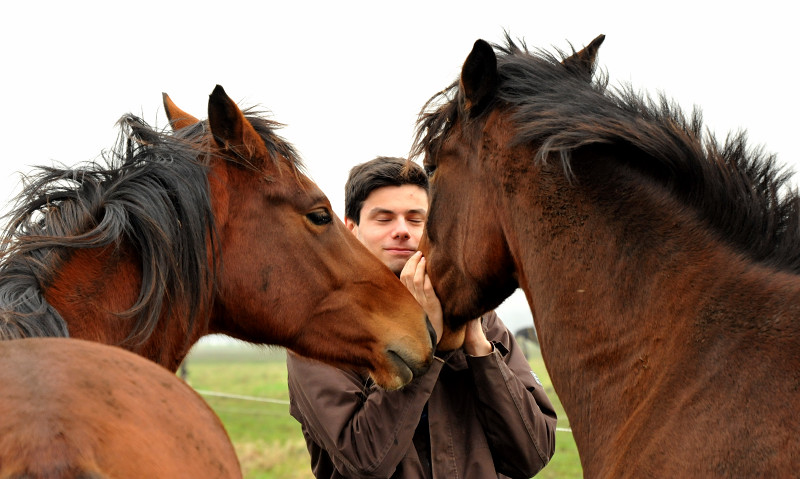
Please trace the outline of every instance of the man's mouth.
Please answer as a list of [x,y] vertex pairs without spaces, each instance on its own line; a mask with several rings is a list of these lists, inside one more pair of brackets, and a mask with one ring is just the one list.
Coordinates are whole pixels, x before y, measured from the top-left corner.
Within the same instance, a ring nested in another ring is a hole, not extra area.
[[385,251],[391,254],[398,255],[410,255],[415,254],[416,250],[404,248],[384,248]]

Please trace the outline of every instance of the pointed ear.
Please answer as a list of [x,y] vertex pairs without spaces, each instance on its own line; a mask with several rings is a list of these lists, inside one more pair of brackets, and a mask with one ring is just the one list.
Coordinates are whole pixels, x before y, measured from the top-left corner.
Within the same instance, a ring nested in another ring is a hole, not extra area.
[[598,51],[606,36],[601,34],[592,41],[589,45],[565,59],[562,63],[566,68],[585,80],[590,84],[595,69],[595,65]]
[[478,116],[494,96],[499,82],[497,70],[497,60],[493,48],[486,42],[482,40],[477,40],[474,45],[463,66],[460,81],[461,90],[464,94],[464,108],[471,117]]
[[186,113],[175,105],[166,93],[162,93],[162,97],[166,115],[171,126],[174,131],[193,125],[199,122],[198,119]]
[[231,152],[252,166],[261,169],[270,157],[264,141],[231,98],[230,99],[221,86],[217,85],[209,97],[208,112],[208,120],[212,135],[218,146]]

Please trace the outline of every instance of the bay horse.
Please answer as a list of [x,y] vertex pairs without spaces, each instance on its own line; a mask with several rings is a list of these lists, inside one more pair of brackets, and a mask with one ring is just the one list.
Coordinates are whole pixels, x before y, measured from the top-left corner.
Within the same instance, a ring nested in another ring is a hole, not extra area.
[[181,477],[214,479],[242,477],[236,453],[222,424],[213,411],[195,391],[173,373],[147,359],[117,347],[72,338],[29,338],[0,342],[0,385],[0,478],[47,479],[109,478],[126,479]]
[[137,117],[128,114],[120,120],[121,136],[113,150],[103,156],[107,164],[94,163],[74,168],[45,167],[29,179],[12,212],[2,244],[0,270],[0,338],[67,336],[121,346],[176,371],[192,345],[205,334],[220,333],[252,343],[282,345],[302,355],[340,366],[352,366],[368,370],[378,384],[388,389],[399,388],[427,369],[432,357],[432,330],[420,306],[396,277],[360,244],[333,213],[328,199],[303,172],[302,164],[294,148],[274,132],[279,125],[256,114],[244,114],[219,85],[209,96],[207,122],[175,118],[176,132],[156,130]]
[[672,101],[635,92],[628,86],[608,88],[607,74],[594,71],[602,35],[580,51],[548,53],[506,36],[503,46],[477,40],[456,81],[427,102],[420,114],[413,154],[421,156],[431,179],[430,212],[421,246],[450,330],[457,332],[467,320],[497,306],[519,286],[531,307],[544,361],[569,419],[586,477],[790,477],[800,470],[800,252],[800,198],[774,156],[748,146],[743,131],[720,142],[704,131],[699,110],[687,116]]

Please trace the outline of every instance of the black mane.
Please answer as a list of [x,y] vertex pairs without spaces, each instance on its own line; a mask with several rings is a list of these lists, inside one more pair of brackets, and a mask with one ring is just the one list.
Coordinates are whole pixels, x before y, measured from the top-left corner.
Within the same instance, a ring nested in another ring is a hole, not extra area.
[[[66,323],[44,298],[43,291],[52,281],[60,266],[76,248],[93,248],[124,243],[140,254],[143,280],[138,300],[129,310],[117,312],[121,316],[136,316],[136,326],[126,339],[127,343],[141,343],[151,335],[167,305],[186,309],[191,323],[201,301],[213,289],[214,269],[208,267],[208,250],[213,251],[216,239],[207,174],[208,153],[212,147],[206,121],[176,132],[155,130],[138,117],[126,115],[118,123],[121,130],[118,143],[98,161],[71,168],[42,167],[26,179],[23,191],[16,197],[16,205],[6,218],[7,224],[0,247],[0,339],[70,335]],[[264,141],[271,156],[281,170],[301,171],[302,164],[293,146],[273,132],[282,125],[247,111],[247,118]]]
[[[75,248],[93,248],[125,243],[140,255],[143,278],[138,300],[129,310],[118,312],[119,316],[135,316],[137,323],[125,342],[141,343],[151,335],[169,302],[171,308],[184,308],[188,313],[190,330],[198,307],[214,286],[215,269],[208,267],[208,251],[214,251],[216,238],[207,173],[208,153],[212,148],[207,122],[202,122],[175,132],[156,130],[137,117],[128,114],[119,121],[121,132],[116,146],[102,160],[71,168],[43,167],[27,179],[23,191],[17,196],[15,209],[7,216],[8,223],[0,247],[0,339],[69,335],[64,319],[44,300],[43,291],[53,279],[58,269]],[[279,171],[301,172],[303,165],[294,147],[273,132],[281,125],[248,110],[245,115],[264,142]],[[243,167],[254,167],[242,159]]]
[[113,150],[103,155],[104,164],[94,162],[72,168],[43,167],[27,179],[23,190],[18,196],[3,237],[0,273],[0,338],[69,335],[63,319],[44,299],[43,291],[54,278],[60,266],[76,248],[96,248],[125,242],[140,254],[143,277],[138,301],[129,310],[117,312],[122,316],[136,316],[136,326],[126,340],[136,344],[149,337],[158,322],[165,302],[178,303],[187,308],[190,319],[208,290],[210,272],[207,267],[208,233],[214,229],[205,166],[198,162],[203,152],[186,141],[181,141],[164,132],[156,131],[136,116],[128,115],[119,120],[120,138]]
[[[540,145],[535,162],[554,156],[560,160],[568,177],[572,177],[571,152],[590,145],[608,145],[612,147],[635,148],[643,153],[641,162],[632,166],[669,188],[678,199],[695,210],[725,240],[754,259],[788,271],[800,272],[800,201],[796,190],[789,182],[791,173],[776,165],[775,157],[764,153],[763,149],[748,147],[745,132],[729,135],[722,144],[710,133],[704,133],[701,113],[696,109],[688,118],[677,105],[663,96],[654,99],[627,86],[609,90],[606,74],[596,75],[594,82],[587,82],[585,76],[561,64],[569,55],[561,51],[551,54],[540,50],[530,51],[522,41],[520,47],[506,34],[506,45],[495,45],[500,83],[495,97],[476,121],[495,108],[508,108],[516,125],[515,142]],[[427,102],[420,115],[413,154],[435,154],[458,116],[461,100],[457,81]]]

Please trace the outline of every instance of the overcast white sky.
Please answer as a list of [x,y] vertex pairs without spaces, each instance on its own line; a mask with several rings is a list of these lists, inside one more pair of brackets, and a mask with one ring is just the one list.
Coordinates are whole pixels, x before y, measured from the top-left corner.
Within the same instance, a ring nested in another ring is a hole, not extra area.
[[[534,47],[580,48],[601,33],[608,35],[599,55],[599,64],[609,73],[612,86],[627,82],[652,93],[662,91],[688,109],[697,104],[703,109],[707,127],[722,137],[731,130],[747,128],[752,144],[761,144],[791,168],[798,169],[798,116],[800,109],[797,74],[796,31],[797,16],[790,2],[614,1],[432,1],[378,2],[154,1],[132,2],[12,2],[4,6],[0,22],[0,82],[2,86],[0,207],[19,189],[19,173],[30,172],[32,165],[86,162],[114,144],[116,120],[125,112],[137,113],[152,124],[166,125],[160,94],[166,91],[183,110],[205,119],[208,95],[218,83],[242,106],[259,105],[271,111],[274,119],[288,125],[281,133],[300,150],[312,177],[329,197],[338,215],[343,215],[343,185],[350,167],[379,155],[407,155],[417,113],[427,99],[455,79],[476,38],[501,42],[504,28]],[[513,330],[531,322],[523,296],[518,293],[499,312]]]

